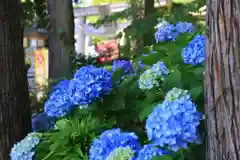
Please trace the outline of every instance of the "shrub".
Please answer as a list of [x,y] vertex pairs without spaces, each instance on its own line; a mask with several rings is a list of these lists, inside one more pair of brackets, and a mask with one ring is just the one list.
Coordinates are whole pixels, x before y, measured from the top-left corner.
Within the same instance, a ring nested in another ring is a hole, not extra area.
[[[43,115],[47,115],[51,119],[43,119],[38,131],[42,132],[39,141],[30,149],[31,155],[37,156],[29,158],[38,160],[45,159],[57,160],[62,159],[90,160],[133,159],[141,160],[164,159],[184,159],[184,157],[193,157],[202,151],[199,147],[202,132],[201,125],[203,106],[203,68],[205,39],[201,32],[190,23],[186,22],[180,22],[176,24],[165,23],[156,30],[156,44],[144,48],[141,55],[133,59],[131,62],[126,60],[117,60],[113,62],[111,69],[89,65],[77,69],[71,80],[65,80],[58,83],[53,89],[47,101],[45,102]],[[14,151],[16,147],[13,147],[11,155],[16,155]]]

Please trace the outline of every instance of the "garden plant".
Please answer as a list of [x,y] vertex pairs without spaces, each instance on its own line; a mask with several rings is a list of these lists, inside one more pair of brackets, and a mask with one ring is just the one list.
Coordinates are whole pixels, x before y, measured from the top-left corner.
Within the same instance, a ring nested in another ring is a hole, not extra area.
[[155,160],[182,160],[186,159],[191,160],[204,159],[204,116],[203,107],[204,103],[203,90],[204,61],[205,57],[205,37],[203,31],[193,24],[189,22],[182,22],[170,23],[165,21],[159,23],[156,28],[155,37],[155,44],[144,48],[141,55],[136,57],[130,61],[126,60],[115,60],[112,64],[110,68],[88,65],[78,68],[70,80],[63,80],[53,87],[49,96],[45,102],[43,112],[33,118],[33,132],[27,135],[24,139],[13,146],[10,155],[12,160]]

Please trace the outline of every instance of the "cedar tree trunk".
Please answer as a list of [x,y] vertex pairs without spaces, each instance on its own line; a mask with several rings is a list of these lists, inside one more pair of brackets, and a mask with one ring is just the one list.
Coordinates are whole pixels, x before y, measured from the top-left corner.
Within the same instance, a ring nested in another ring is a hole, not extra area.
[[240,16],[240,0],[208,0],[207,5],[207,22],[208,26],[207,41],[205,79],[205,110],[207,117],[207,156],[207,160],[240,160]]
[[20,1],[16,0],[1,0],[0,3],[0,160],[8,160],[9,158],[10,149],[12,148],[13,144],[25,137],[26,134],[30,131],[31,127],[31,117],[29,103],[28,85],[27,78],[26,68],[24,59],[23,40],[23,30],[21,27],[21,20],[22,10],[21,6]]
[[70,55],[67,50],[68,49],[70,48],[74,49],[74,26],[73,13],[72,0],[48,0],[48,9],[50,16],[50,28],[49,33],[50,31],[49,40],[49,77],[53,79],[56,79],[62,77],[67,77],[70,72]]

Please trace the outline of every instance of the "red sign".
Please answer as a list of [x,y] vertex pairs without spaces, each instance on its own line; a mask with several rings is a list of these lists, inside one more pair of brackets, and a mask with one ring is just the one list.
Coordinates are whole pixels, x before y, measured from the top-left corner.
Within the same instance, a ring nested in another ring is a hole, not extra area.
[[108,40],[110,41],[106,41],[98,45],[97,46],[97,52],[100,53],[101,59],[100,57],[100,62],[108,61],[113,60],[117,58],[118,58],[119,54],[119,50],[117,41],[115,40]]
[[36,54],[36,59],[37,63],[41,65],[42,64],[44,60],[43,55],[39,54],[37,56]]

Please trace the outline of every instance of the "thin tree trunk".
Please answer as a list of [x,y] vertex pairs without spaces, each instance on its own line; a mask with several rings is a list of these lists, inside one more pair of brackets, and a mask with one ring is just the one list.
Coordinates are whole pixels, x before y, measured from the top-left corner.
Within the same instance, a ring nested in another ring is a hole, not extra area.
[[27,76],[24,58],[23,41],[23,31],[21,27],[21,20],[22,10],[21,6],[20,1],[14,0],[1,0],[0,3],[0,160],[8,160],[11,147],[18,141],[24,137],[30,131],[31,127],[31,117],[29,103],[28,84],[27,80]]
[[[151,18],[149,17],[157,11],[155,11],[154,2],[156,1],[152,0],[144,0],[144,17],[147,18]],[[153,37],[152,39],[152,34],[146,34],[145,36],[144,34],[143,41],[144,46],[151,45],[152,43]],[[157,19],[156,20],[157,22]]]
[[145,16],[149,16],[147,15],[151,14],[155,12],[154,1],[155,0],[144,0],[144,12]]
[[207,160],[240,160],[240,38],[240,0],[208,0],[207,5],[208,6],[207,13],[207,22],[209,28],[207,38],[207,42],[205,80],[205,111],[207,115],[207,131],[208,135],[207,152]]
[[[137,38],[131,41],[131,46],[130,53],[131,51],[134,55],[132,56],[135,56],[136,52],[137,54],[142,47],[143,45],[143,37],[140,38]],[[130,0],[130,3],[133,10],[138,10],[138,8],[140,8],[143,4],[144,3],[143,0]],[[132,17],[132,22],[133,24],[135,20],[136,21],[144,17],[144,12],[140,11],[136,12],[133,12]]]
[[[70,69],[70,55],[67,51],[66,48],[74,47],[74,27],[73,14],[72,1],[70,0],[48,0],[48,8],[50,16],[50,24],[51,24],[49,40],[49,77],[53,79],[68,76]],[[62,30],[62,33],[59,33],[60,30]]]

